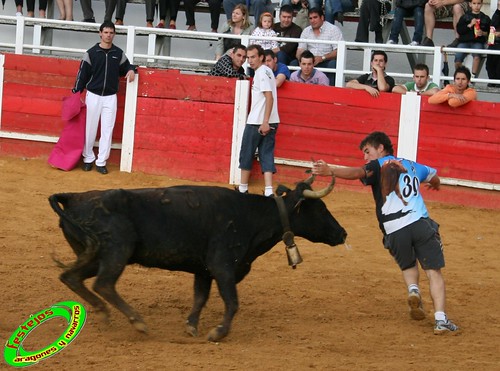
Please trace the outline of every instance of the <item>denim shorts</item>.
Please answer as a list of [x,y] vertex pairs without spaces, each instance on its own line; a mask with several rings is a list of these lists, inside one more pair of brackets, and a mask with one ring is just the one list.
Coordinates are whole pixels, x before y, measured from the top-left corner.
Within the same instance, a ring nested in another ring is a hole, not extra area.
[[274,158],[275,138],[278,126],[277,122],[276,124],[270,124],[271,130],[267,135],[263,136],[258,132],[260,125],[254,125],[246,124],[243,135],[239,159],[240,163],[239,168],[243,170],[251,170],[256,151],[258,148],[258,156],[262,172],[269,172],[276,173],[276,168],[274,162]]
[[[485,49],[485,44],[481,43],[473,42],[467,42],[463,43],[459,43],[456,48],[465,48],[472,49],[481,50]],[[462,63],[467,55],[468,55],[468,53],[458,52],[455,55],[455,62],[459,62]],[[473,57],[481,57],[484,55],[480,54],[473,54]]]

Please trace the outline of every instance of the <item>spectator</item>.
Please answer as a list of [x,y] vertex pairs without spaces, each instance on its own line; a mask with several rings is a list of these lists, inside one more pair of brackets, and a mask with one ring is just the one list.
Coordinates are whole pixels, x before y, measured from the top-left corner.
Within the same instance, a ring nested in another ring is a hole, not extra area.
[[404,17],[413,16],[414,18],[414,27],[415,29],[412,41],[409,45],[416,46],[422,42],[423,37],[424,23],[424,7],[427,1],[428,0],[396,0],[395,4],[396,6],[390,34],[388,44],[398,44],[398,41],[404,19]]
[[59,18],[60,20],[73,21],[73,0],[57,0],[57,4],[59,12]]
[[[221,33],[225,34],[238,35],[251,35],[253,28],[252,24],[249,22],[248,11],[246,5],[238,4],[234,9],[232,14],[232,18],[227,21],[226,25],[222,28]],[[241,39],[224,38],[220,38],[218,41],[215,52],[217,60],[225,53],[236,45],[241,43]]]
[[84,19],[83,18],[83,22],[94,23],[95,23],[95,19],[94,14],[92,7],[92,0],[80,0],[81,7]]
[[325,18],[326,20],[334,25],[336,18],[339,23],[343,24],[343,12],[351,12],[355,10],[352,1],[330,0],[325,0],[324,2]]
[[265,12],[274,13],[274,7],[270,0],[223,0],[222,4],[227,17],[228,21],[232,19],[232,13],[234,9],[235,9],[237,5],[243,5],[248,4],[248,9],[254,16],[256,23],[260,19],[260,15]]
[[176,21],[180,4],[180,0],[158,0],[158,4],[159,18],[160,20],[156,27],[159,28],[165,28],[166,26],[167,6],[170,13],[169,25],[168,28],[171,29],[176,29]]
[[246,46],[239,44],[233,48],[230,54],[226,54],[219,59],[211,70],[208,75],[211,76],[215,76],[234,77],[240,79],[246,79],[246,76],[243,67],[242,67],[246,59]]
[[[39,9],[38,7],[39,14],[38,18],[46,18],[47,0],[39,0]],[[27,17],[34,17],[35,4],[35,0],[28,0],[26,1],[27,7]]]
[[[278,37],[293,38],[299,38],[303,30],[293,22],[293,9],[291,5],[282,5],[280,9],[280,22],[274,24],[273,28],[276,32]],[[280,41],[278,48],[274,50],[277,56],[278,62],[289,65],[292,60],[296,59],[296,53],[298,45],[296,42],[286,42]]]
[[[490,18],[481,11],[482,4],[482,0],[473,0],[469,3],[470,9],[459,20],[456,27],[459,35],[459,41],[458,48],[477,49],[485,49],[491,22]],[[481,54],[473,54],[472,77],[475,78],[479,73],[479,68],[482,57]],[[455,53],[455,68],[461,66],[468,53],[460,52]]]
[[393,93],[406,94],[406,92],[417,92],[418,95],[432,96],[439,91],[438,85],[433,82],[429,81],[429,69],[427,65],[423,64],[417,64],[413,69],[413,81],[402,85],[395,86],[392,90]]
[[[496,55],[488,54],[486,62],[486,68],[488,75],[489,79],[500,79],[500,55]],[[495,27],[494,43],[489,46],[489,50],[500,50],[500,0],[497,0],[497,8],[492,17],[491,26]],[[500,87],[500,84],[494,83],[488,83],[488,87]]]
[[285,81],[290,79],[291,72],[285,64],[278,62],[277,58],[275,54],[272,50],[268,49],[264,50],[264,54],[265,58],[264,63],[273,71],[276,81],[276,85],[278,89]]
[[[208,0],[208,5],[210,14],[211,22],[211,32],[217,32],[219,25],[220,12],[221,8],[222,0]],[[195,17],[195,6],[200,1],[196,0],[184,0],[184,4],[186,17],[186,23],[188,26],[188,30],[196,30]]]
[[369,42],[369,31],[375,32],[375,43],[383,43],[382,30],[383,20],[380,16],[386,15],[391,9],[391,1],[367,0],[363,0],[360,9],[359,21],[358,24],[355,39],[356,42]]
[[385,73],[385,69],[388,60],[387,55],[384,51],[377,51],[377,50],[372,53],[371,60],[371,72],[360,76],[356,79],[349,81],[346,85],[346,87],[360,90],[364,90],[369,93],[373,97],[377,97],[381,94],[378,92],[391,92],[395,85],[394,79]]
[[[272,29],[273,23],[273,17],[271,13],[266,12],[261,14],[257,27],[252,31],[252,36],[271,37],[276,37],[277,33]],[[269,49],[278,49],[278,42],[270,40],[264,40],[250,39],[249,43],[251,44],[260,45],[264,50]]]
[[[306,27],[303,31],[300,38],[303,39],[323,40],[334,41],[343,41],[343,36],[340,28],[324,20],[324,15],[322,9],[316,8],[309,9],[309,18],[310,26]],[[305,50],[309,50],[314,56],[314,67],[336,68],[337,49],[337,45],[333,44],[328,44],[309,42],[300,42],[297,49],[296,58],[298,60]],[[330,83],[333,87],[335,84],[335,73],[327,73]],[[294,61],[291,65],[298,65],[297,61]]]
[[[146,27],[153,27],[154,16],[155,10],[156,0],[145,0],[146,20]],[[115,20],[115,25],[123,25],[124,17],[126,9],[127,0],[117,0]]]
[[455,39],[447,47],[456,47],[458,44],[458,34],[456,30],[456,26],[460,18],[469,8],[468,1],[464,0],[429,0],[425,6],[424,11],[425,26],[426,36],[422,42],[421,46],[434,46],[433,38],[433,34],[436,19],[447,18],[453,16],[453,27],[455,35]]
[[427,182],[429,189],[440,190],[440,180],[435,169],[409,160],[394,157],[392,144],[388,136],[382,132],[372,132],[360,144],[366,163],[363,167],[330,168],[323,160],[313,163],[313,174],[352,180],[359,179],[365,185],[370,185],[376,205],[376,214],[383,237],[383,245],[393,257],[401,270],[408,294],[407,300],[410,318],[417,320],[424,320],[426,314],[423,308],[419,284],[419,262],[428,279],[430,292],[434,307],[434,334],[458,333],[459,329],[453,322],[448,319],[445,310],[445,283],[441,270],[445,264],[438,224],[430,218],[420,191],[420,185]]
[[314,61],[315,57],[310,51],[306,50],[301,54],[299,61],[300,70],[295,71],[291,74],[290,79],[291,82],[297,82],[310,84],[321,85],[329,86],[329,80],[325,73],[314,68]]
[[[80,92],[87,88],[86,101],[87,109],[85,143],[83,153],[83,171],[90,171],[95,160],[97,171],[102,174],[107,174],[106,162],[109,157],[111,148],[112,134],[115,123],[117,108],[117,93],[119,86],[119,76],[125,76],[131,83],[135,77],[135,67],[130,64],[124,52],[112,43],[115,35],[115,25],[110,21],[105,21],[100,26],[99,33],[101,41],[88,50],[81,61],[73,93]],[[101,131],[97,161],[93,149],[97,133],[100,120]]]
[[432,104],[440,104],[446,102],[452,107],[459,107],[466,104],[471,101],[476,99],[477,93],[475,89],[468,87],[471,79],[471,73],[467,67],[461,66],[456,69],[454,75],[454,84],[449,84],[444,88],[429,98],[428,102]]
[[276,82],[273,73],[264,63],[264,50],[258,45],[250,45],[247,49],[247,56],[250,67],[256,72],[252,82],[251,93],[251,108],[247,120],[243,134],[240,155],[241,183],[238,188],[239,193],[248,193],[248,185],[254,158],[257,148],[261,169],[264,175],[265,187],[264,196],[273,196],[272,176],[276,171],[274,159],[275,138],[279,122],[277,94]]

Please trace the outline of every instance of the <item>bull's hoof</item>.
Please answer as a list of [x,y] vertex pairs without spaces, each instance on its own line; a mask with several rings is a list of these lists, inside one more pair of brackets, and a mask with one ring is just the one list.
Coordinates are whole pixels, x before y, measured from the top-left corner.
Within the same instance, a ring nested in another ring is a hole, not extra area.
[[141,321],[134,321],[136,322],[132,322],[132,323],[136,330],[143,333],[147,333],[148,331],[148,329],[145,323]]
[[194,337],[198,337],[198,331],[196,327],[188,323],[186,326],[185,330],[187,333],[188,334]]
[[211,342],[218,342],[225,338],[228,332],[225,329],[222,325],[220,325],[210,331],[208,335],[208,341]]

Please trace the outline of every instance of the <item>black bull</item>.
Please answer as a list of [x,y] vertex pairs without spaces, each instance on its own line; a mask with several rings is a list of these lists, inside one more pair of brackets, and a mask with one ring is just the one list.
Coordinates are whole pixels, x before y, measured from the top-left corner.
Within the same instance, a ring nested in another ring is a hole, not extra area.
[[[124,190],[124,189],[55,194],[49,197],[50,204],[60,218],[60,225],[67,240],[77,256],[77,260],[60,275],[61,281],[95,308],[104,318],[108,318],[108,311],[104,302],[84,285],[84,280],[97,276],[92,290],[126,315],[137,330],[147,332],[142,317],[120,297],[114,286],[128,263],[149,267],[189,272],[194,274],[194,304],[187,320],[187,332],[196,337],[200,314],[209,297],[212,281],[215,280],[225,305],[223,321],[209,333],[208,340],[219,341],[229,333],[232,320],[238,309],[238,299],[236,286],[250,271],[252,262],[259,256],[267,252],[281,240],[283,233],[283,226],[275,199],[256,195],[243,194],[225,188],[202,186],[176,186],[167,188]],[[310,186],[312,180],[298,183],[295,190],[285,189],[283,198],[291,230],[295,235],[303,237],[313,242],[320,242],[334,246],[344,242],[347,234],[327,209],[321,198],[331,191],[334,181],[325,189],[314,192]]]

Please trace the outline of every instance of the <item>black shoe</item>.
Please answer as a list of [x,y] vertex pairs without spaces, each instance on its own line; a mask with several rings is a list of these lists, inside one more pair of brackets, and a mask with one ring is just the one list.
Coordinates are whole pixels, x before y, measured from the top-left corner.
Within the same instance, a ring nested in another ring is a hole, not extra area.
[[500,87],[500,85],[498,84],[493,83],[489,83],[488,82],[487,87],[494,88]]
[[95,18],[90,18],[86,19],[83,19],[82,22],[92,23],[96,23]]
[[459,42],[459,41],[456,37],[451,43],[447,45],[447,47],[454,48],[456,48],[458,46]]
[[108,174],[108,170],[107,170],[106,166],[97,166],[96,164],[96,169],[99,173],[104,175],[107,174]]
[[85,171],[91,171],[93,166],[93,163],[84,163],[82,167],[82,170]]
[[432,39],[431,39],[427,37],[425,37],[421,43],[421,47],[422,46],[434,47],[434,43],[433,43]]

